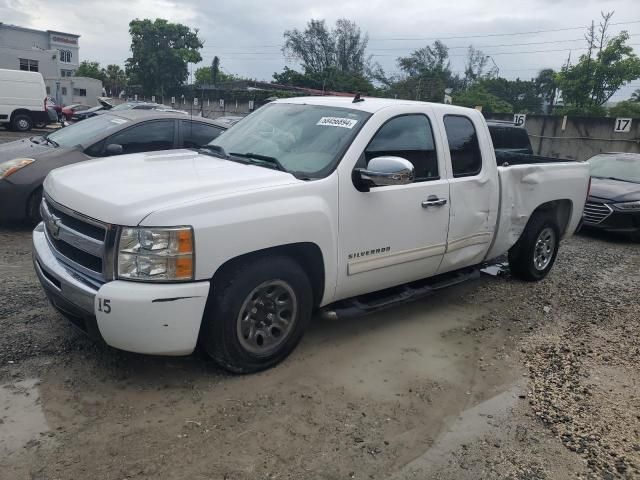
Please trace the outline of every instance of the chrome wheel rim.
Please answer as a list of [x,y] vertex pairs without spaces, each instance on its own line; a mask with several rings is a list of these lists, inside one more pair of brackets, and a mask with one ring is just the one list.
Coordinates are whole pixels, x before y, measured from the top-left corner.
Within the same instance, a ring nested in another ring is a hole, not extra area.
[[553,229],[549,227],[545,227],[540,233],[535,244],[533,263],[536,270],[541,271],[548,267],[553,257],[556,246],[556,235]]
[[247,296],[240,310],[237,320],[237,337],[242,347],[247,351],[253,354],[263,356],[273,353],[285,342],[292,332],[297,314],[297,298],[291,286],[282,280],[270,280],[259,285]]
[[17,123],[18,123],[18,128],[24,130],[24,129],[28,129],[29,125],[28,121],[23,119],[19,119]]

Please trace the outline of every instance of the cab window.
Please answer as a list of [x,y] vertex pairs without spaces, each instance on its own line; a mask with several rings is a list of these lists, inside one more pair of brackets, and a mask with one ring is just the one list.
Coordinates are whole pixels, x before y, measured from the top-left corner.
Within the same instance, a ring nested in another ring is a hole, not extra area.
[[437,155],[431,125],[428,118],[422,114],[412,114],[396,117],[386,122],[377,132],[365,150],[364,155],[367,166],[371,159],[382,156],[394,156],[403,158],[412,163],[414,167],[416,182],[439,179]]
[[452,166],[453,176],[458,177],[473,176],[480,173],[482,166],[482,159],[476,131],[474,126],[470,119],[464,116],[452,115],[446,115],[444,119],[445,130],[447,137],[449,147]]

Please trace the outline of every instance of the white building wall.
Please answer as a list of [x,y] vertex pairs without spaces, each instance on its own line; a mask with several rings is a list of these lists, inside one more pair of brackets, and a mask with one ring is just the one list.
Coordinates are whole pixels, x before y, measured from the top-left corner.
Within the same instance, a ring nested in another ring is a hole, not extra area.
[[83,77],[72,77],[80,64],[79,51],[79,36],[71,34],[49,30],[45,31],[34,30],[0,23],[0,68],[20,70],[20,59],[34,60],[38,62],[38,70],[43,76],[49,94],[61,104],[82,103],[93,105],[97,104],[96,96],[102,96],[102,81]]

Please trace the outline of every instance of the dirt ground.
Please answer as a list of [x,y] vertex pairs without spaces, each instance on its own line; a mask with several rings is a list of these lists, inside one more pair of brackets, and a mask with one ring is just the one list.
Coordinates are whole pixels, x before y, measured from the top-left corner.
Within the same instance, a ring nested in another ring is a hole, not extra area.
[[0,480],[247,479],[589,479],[640,478],[640,245],[615,237],[583,233],[563,243],[555,268],[544,282],[528,284],[503,275],[482,277],[415,303],[365,317],[340,321],[317,318],[295,353],[280,366],[255,376],[229,376],[200,353],[184,358],[146,357],[97,346],[75,330],[47,304],[31,267],[30,229],[20,225],[0,228]]

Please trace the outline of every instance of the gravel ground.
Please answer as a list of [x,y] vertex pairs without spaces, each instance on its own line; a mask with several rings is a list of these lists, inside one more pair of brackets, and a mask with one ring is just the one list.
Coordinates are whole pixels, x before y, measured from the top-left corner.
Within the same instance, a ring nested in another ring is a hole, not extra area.
[[316,321],[295,354],[280,367],[255,376],[228,377],[200,354],[173,359],[140,356],[98,347],[75,331],[46,304],[31,270],[28,228],[0,229],[0,327],[0,399],[5,411],[0,417],[0,469],[8,478],[75,479],[90,475],[100,479],[147,478],[324,478],[475,479],[640,478],[639,297],[640,247],[617,238],[581,235],[564,243],[553,272],[545,281],[533,284],[519,282],[505,274],[454,287],[424,301],[360,319],[343,322]]

